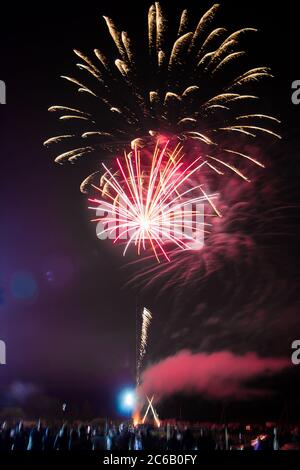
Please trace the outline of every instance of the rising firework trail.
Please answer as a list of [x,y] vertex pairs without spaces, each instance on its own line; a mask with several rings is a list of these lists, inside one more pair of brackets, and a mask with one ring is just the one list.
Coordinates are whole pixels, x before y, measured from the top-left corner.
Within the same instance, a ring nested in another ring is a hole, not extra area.
[[[135,147],[134,151],[124,155],[123,159],[117,158],[116,167],[113,171],[103,164],[105,172],[101,178],[99,186],[93,185],[94,189],[100,193],[100,197],[90,198],[90,209],[107,213],[92,220],[99,223],[101,228],[97,233],[98,237],[114,234],[114,243],[123,241],[125,245],[123,256],[127,251],[130,245],[135,245],[138,254],[150,248],[159,263],[163,259],[170,261],[168,251],[175,246],[181,250],[190,249],[191,243],[195,243],[195,229],[197,234],[196,240],[202,239],[209,223],[203,221],[205,205],[209,205],[211,211],[210,216],[221,216],[213,200],[216,194],[209,195],[200,183],[195,185],[192,178],[207,164],[201,155],[190,163],[184,161],[182,149],[178,144],[172,151],[167,142],[161,147],[158,142],[153,154],[147,160],[147,155],[141,156],[141,152]],[[202,222],[197,225],[197,220]]]
[[[114,53],[107,54],[99,49],[94,49],[92,57],[78,50],[74,50],[79,72],[73,76],[62,76],[81,93],[77,105],[53,105],[48,110],[58,114],[60,120],[75,130],[62,133],[46,140],[45,145],[57,144],[56,162],[61,163],[68,161],[73,163],[80,158],[92,154],[98,159],[125,148],[152,146],[161,135],[188,147],[189,155],[195,151],[201,150],[212,170],[221,174],[232,171],[244,179],[249,179],[247,172],[241,170],[241,161],[260,166],[265,166],[244,148],[259,135],[280,138],[277,127],[280,120],[262,111],[258,94],[254,90],[255,83],[272,76],[269,67],[248,67],[246,51],[241,46],[241,37],[256,33],[255,28],[244,28],[231,32],[216,24],[216,15],[221,5],[215,4],[195,22],[194,16],[185,9],[178,20],[177,33],[168,27],[167,19],[159,3],[155,3],[148,11],[148,38],[144,46],[144,54],[138,53],[134,43],[140,43],[136,33],[132,37],[126,32],[119,29],[111,18],[103,17],[114,46]],[[98,172],[85,179],[81,187],[82,191],[87,191]]]
[[148,340],[149,329],[151,324],[152,316],[152,312],[151,314],[150,310],[145,307],[143,309],[142,316],[142,320],[141,333],[140,338],[139,347],[137,351],[137,369],[136,373],[137,375],[136,379],[137,385],[138,387],[140,384],[140,377],[141,369],[143,364],[143,360],[145,356],[147,350]]

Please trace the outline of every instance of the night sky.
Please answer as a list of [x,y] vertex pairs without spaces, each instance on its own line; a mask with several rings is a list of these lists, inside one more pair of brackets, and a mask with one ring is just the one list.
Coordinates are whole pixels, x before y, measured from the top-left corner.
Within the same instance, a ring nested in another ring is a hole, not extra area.
[[[150,341],[148,362],[158,361],[183,349],[210,352],[229,350],[237,354],[253,351],[263,357],[291,357],[291,341],[300,337],[298,273],[299,260],[297,206],[300,202],[298,191],[300,141],[299,136],[300,108],[291,103],[291,82],[299,78],[297,54],[297,16],[294,3],[224,1],[221,21],[231,27],[254,26],[261,31],[258,38],[249,43],[250,54],[271,67],[276,79],[262,89],[270,110],[281,117],[283,142],[269,149],[265,159],[269,165],[263,177],[266,185],[272,177],[282,187],[283,205],[295,205],[287,214],[283,232],[288,235],[267,239],[251,265],[234,278],[235,266],[224,262],[219,272],[192,286],[177,286],[158,295],[158,284],[147,291],[126,283],[135,273],[135,266],[127,267],[119,249],[97,239],[87,206],[87,198],[78,191],[83,177],[100,165],[101,159],[63,166],[54,164],[55,153],[43,148],[42,141],[57,133],[61,124],[46,110],[51,104],[75,104],[76,93],[58,77],[73,73],[75,61],[72,49],[77,48],[89,53],[107,39],[100,15],[109,15],[136,37],[143,31],[150,1],[119,3],[118,1],[85,2],[83,6],[54,2],[43,4],[10,5],[2,20],[0,36],[1,63],[0,79],[5,81],[7,89],[7,104],[0,107],[1,129],[0,149],[1,167],[0,280],[0,338],[7,344],[7,366],[0,366],[0,406],[22,406],[31,390],[45,399],[68,403],[71,410],[89,403],[94,415],[112,414],[115,408],[115,396],[122,386],[134,383],[136,322],[136,309],[147,305],[155,315]],[[229,418],[258,415],[268,418],[279,418],[286,404],[294,416],[299,403],[300,367],[295,367],[259,384],[274,391],[266,406],[264,399],[241,404],[228,404]],[[193,403],[197,414],[217,420],[223,404],[196,396]],[[162,415],[193,414],[183,397],[172,397],[162,408]],[[201,13],[211,3],[190,1],[160,2],[168,7],[170,17],[187,6]],[[261,252],[267,252],[267,261],[262,261]]]

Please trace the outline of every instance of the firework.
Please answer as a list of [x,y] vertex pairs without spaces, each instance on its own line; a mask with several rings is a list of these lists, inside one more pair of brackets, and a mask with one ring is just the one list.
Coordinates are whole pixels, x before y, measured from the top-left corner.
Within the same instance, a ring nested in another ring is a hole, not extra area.
[[[162,146],[158,142],[153,154],[149,159],[136,148],[121,159],[117,158],[115,170],[110,169],[104,164],[105,173],[101,178],[99,186],[93,185],[94,189],[100,193],[100,197],[88,199],[93,204],[89,209],[105,211],[106,215],[93,219],[94,222],[100,222],[101,230],[97,230],[97,234],[100,239],[103,235],[114,235],[114,243],[123,241],[125,245],[123,256],[131,244],[137,248],[138,255],[143,250],[151,249],[158,262],[163,258],[170,262],[168,252],[171,246],[183,250],[190,249],[190,244],[195,242],[194,230],[198,230],[202,236],[208,223],[203,221],[205,204],[209,205],[211,211],[210,216],[220,216],[213,199],[216,195],[207,193],[201,183],[194,185],[193,176],[197,173],[207,164],[201,155],[190,163],[183,160],[182,148],[178,145],[171,151],[168,141]],[[195,220],[201,220],[200,226],[195,227]]]
[[157,427],[160,427],[160,421],[158,417],[157,413],[153,405],[154,397],[154,395],[152,395],[151,399],[146,395],[148,405],[145,413],[143,417],[142,422],[144,424],[148,415],[151,409],[151,411]]
[[[84,98],[78,106],[54,105],[48,111],[58,113],[62,122],[76,123],[76,131],[61,134],[46,140],[45,145],[57,144],[60,148],[54,161],[61,163],[65,161],[74,162],[79,158],[94,154],[99,159],[99,153],[114,152],[130,144],[132,148],[149,145],[161,135],[165,135],[192,148],[201,148],[212,169],[220,174],[229,170],[248,180],[247,175],[238,168],[240,159],[262,166],[264,165],[243,150],[248,141],[261,134],[281,138],[274,126],[278,126],[279,120],[259,110],[259,98],[252,88],[259,80],[272,76],[269,67],[249,67],[245,60],[246,52],[240,48],[240,37],[255,33],[255,28],[245,28],[230,33],[224,28],[215,26],[215,16],[221,6],[213,5],[196,23],[185,9],[182,13],[178,25],[178,33],[170,44],[172,33],[168,28],[166,18],[159,3],[150,6],[148,17],[148,41],[145,45],[143,57],[137,53],[133,38],[139,42],[135,35],[131,38],[127,33],[118,29],[112,19],[103,17],[115,48],[115,55],[108,55],[96,48],[92,58],[78,50],[73,50],[79,61],[76,65],[79,69],[78,76],[63,76]],[[85,191],[96,174],[82,183],[81,189]]]
[[152,315],[150,311],[145,306],[142,313],[142,323],[141,332],[140,343],[137,360],[137,387],[140,383],[140,373],[144,357],[146,353],[148,341],[148,331],[151,323],[152,317]]

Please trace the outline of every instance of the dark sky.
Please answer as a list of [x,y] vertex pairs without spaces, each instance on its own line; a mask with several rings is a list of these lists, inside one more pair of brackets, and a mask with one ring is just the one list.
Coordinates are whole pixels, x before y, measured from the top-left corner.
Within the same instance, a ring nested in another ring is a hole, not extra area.
[[[7,343],[7,365],[0,368],[0,404],[9,404],[9,385],[16,382],[35,385],[43,393],[71,403],[91,400],[96,413],[103,413],[114,408],[114,396],[121,386],[132,382],[135,364],[135,306],[149,305],[160,319],[154,322],[151,340],[153,358],[158,359],[184,348],[209,351],[228,349],[238,352],[253,350],[261,354],[290,356],[290,341],[300,336],[298,313],[299,297],[293,292],[287,300],[284,292],[281,300],[277,287],[270,299],[274,315],[255,312],[255,301],[249,306],[242,293],[231,305],[232,315],[223,310],[231,291],[218,300],[215,296],[215,277],[191,292],[171,310],[170,303],[171,291],[156,299],[155,291],[144,293],[133,287],[124,287],[132,269],[121,269],[125,264],[118,251],[108,243],[97,241],[94,227],[89,221],[86,198],[79,192],[79,184],[90,168],[90,163],[62,166],[53,164],[53,155],[42,146],[43,140],[57,133],[59,123],[46,110],[51,105],[74,100],[75,94],[58,76],[72,72],[75,60],[71,49],[77,48],[87,51],[100,47],[105,35],[100,16],[104,14],[115,18],[136,36],[143,30],[148,1],[122,2],[110,0],[75,6],[71,3],[61,3],[9,5],[2,21],[0,36],[0,79],[5,81],[7,88],[7,104],[0,107],[1,128],[0,151],[1,164],[0,283],[2,294],[0,309],[0,338]],[[297,15],[294,11],[294,2],[237,2],[224,0],[223,19],[233,28],[246,25],[258,27],[262,32],[252,51],[253,56],[263,57],[276,76],[274,84],[264,92],[271,108],[281,116],[287,151],[271,174],[280,177],[283,164],[282,183],[286,193],[296,191],[299,172],[295,165],[299,147],[297,139],[300,109],[291,103],[291,81],[298,79],[297,46]],[[274,402],[278,413],[286,400],[296,401],[286,392],[300,386],[296,370],[274,382],[273,388],[281,394]],[[274,252],[284,265],[300,262],[299,253],[293,251],[294,239],[289,250],[277,246]],[[272,278],[272,286],[297,283],[297,269],[289,266],[277,280]],[[197,2],[177,1],[169,11],[174,15],[181,7],[192,6],[198,11]],[[193,334],[184,331],[179,342],[176,332],[183,331],[182,316]],[[236,315],[241,311],[255,319],[251,325]],[[243,280],[251,291],[252,275]],[[200,320],[195,313],[198,309],[204,312]],[[269,283],[267,274],[261,282]],[[25,292],[19,289],[26,282]],[[207,321],[212,317],[218,321]]]

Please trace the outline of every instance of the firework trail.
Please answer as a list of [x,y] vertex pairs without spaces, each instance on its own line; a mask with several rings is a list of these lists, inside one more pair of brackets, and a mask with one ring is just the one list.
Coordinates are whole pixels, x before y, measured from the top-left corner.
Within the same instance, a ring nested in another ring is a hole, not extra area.
[[174,246],[181,250],[189,249],[196,239],[192,229],[201,230],[201,235],[205,234],[207,221],[197,225],[197,220],[203,220],[205,203],[209,205],[212,213],[204,214],[211,217],[220,215],[212,199],[217,195],[208,195],[201,182],[194,184],[193,176],[206,165],[206,161],[199,157],[190,163],[184,163],[182,149],[177,145],[172,151],[167,142],[162,148],[158,142],[153,154],[147,162],[147,155],[141,156],[141,152],[136,148],[121,160],[118,158],[115,172],[103,164],[105,172],[100,181],[100,186],[93,185],[95,190],[101,193],[101,198],[90,198],[89,201],[94,205],[89,208],[97,211],[101,210],[107,214],[92,220],[100,223],[101,229],[96,228],[98,237],[114,234],[114,243],[124,241],[125,245],[123,256],[131,244],[137,248],[138,254],[150,247],[157,261],[160,262],[160,256],[170,262],[168,251]]
[[[255,28],[245,28],[232,32],[215,25],[215,17],[221,5],[215,4],[195,23],[187,10],[183,11],[178,24],[178,32],[169,45],[172,34],[167,25],[167,20],[158,2],[150,7],[148,15],[148,40],[144,47],[144,55],[138,54],[133,41],[127,32],[121,31],[110,17],[104,19],[115,48],[115,54],[113,58],[96,48],[92,57],[74,49],[80,76],[63,76],[71,85],[75,86],[83,99],[78,99],[78,106],[56,105],[50,107],[49,111],[58,113],[60,121],[70,124],[74,123],[74,131],[66,132],[46,140],[45,145],[57,144],[60,149],[55,159],[57,163],[72,162],[88,155],[103,156],[103,152],[114,152],[131,144],[131,148],[151,145],[162,135],[174,141],[189,145],[189,149],[200,149],[213,170],[221,174],[230,170],[246,180],[248,175],[238,168],[242,160],[262,166],[251,154],[243,151],[247,142],[262,134],[268,136],[280,138],[276,128],[280,120],[261,111],[257,94],[253,92],[253,86],[262,79],[271,77],[270,69],[266,67],[250,68],[245,60],[246,53],[240,46],[240,37],[256,32]],[[82,191],[86,191],[96,174],[92,174],[81,185]],[[235,143],[227,145],[228,138]]]
[[[154,419],[157,426],[160,427],[160,421],[153,405],[154,395],[152,395],[150,399],[146,394],[144,397],[144,394],[140,388],[141,382],[141,372],[143,364],[143,360],[146,354],[148,345],[148,334],[152,319],[152,314],[150,310],[144,307],[142,313],[142,321],[139,348],[137,352],[136,382],[137,392],[140,399],[139,404],[133,415],[133,419],[136,424],[142,423],[144,424],[147,417],[151,409],[151,411]],[[141,418],[142,404],[146,404],[146,409],[143,418]],[[145,402],[145,397],[147,401]]]
[[140,344],[138,352],[137,361],[137,372],[136,370],[137,376],[137,386],[141,385],[140,384],[140,375],[144,357],[146,353],[147,349],[148,341],[148,331],[150,327],[152,318],[152,313],[145,307],[143,308],[142,317],[142,322],[140,340]]

